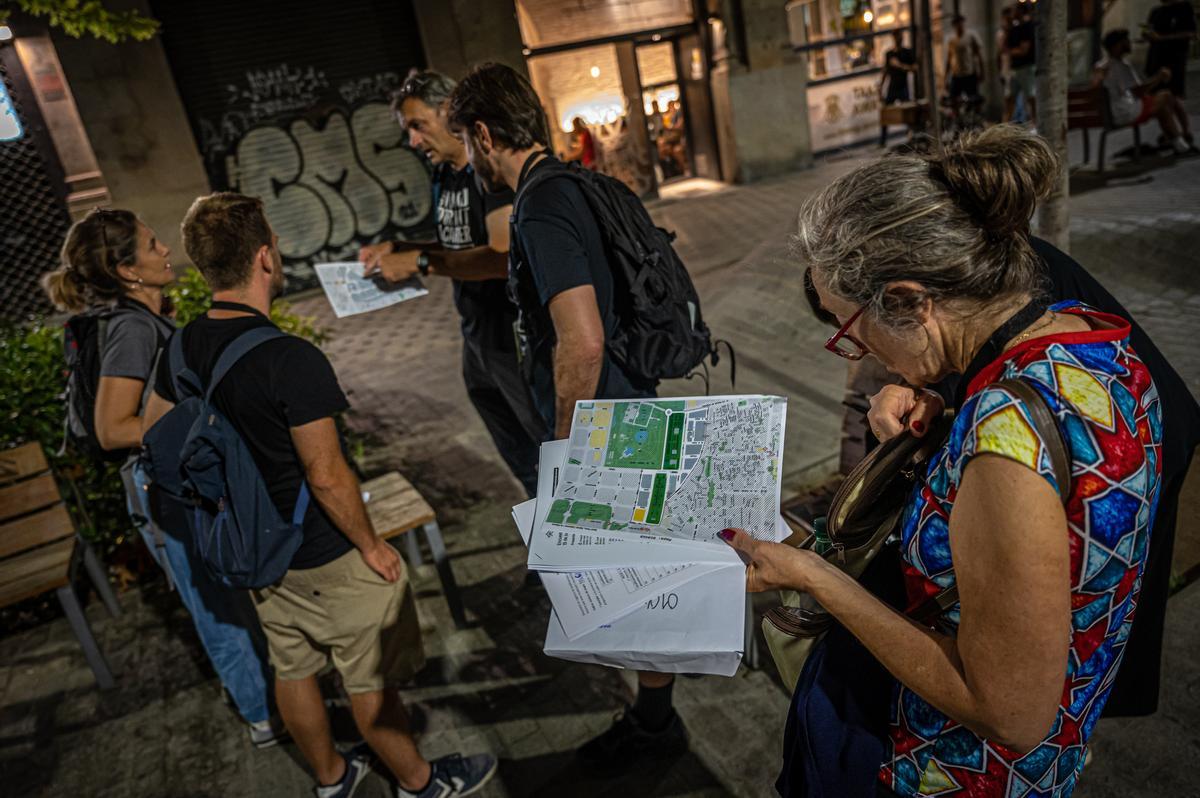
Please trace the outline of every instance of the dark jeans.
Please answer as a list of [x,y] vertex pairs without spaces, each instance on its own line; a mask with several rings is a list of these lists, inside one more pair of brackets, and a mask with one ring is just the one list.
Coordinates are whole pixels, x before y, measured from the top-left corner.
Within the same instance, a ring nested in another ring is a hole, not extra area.
[[[271,675],[267,667],[268,657],[266,640],[247,591],[230,589],[211,577],[192,544],[188,524],[180,505],[157,504],[157,510],[149,506],[153,498],[139,487],[150,482],[137,468],[122,469],[126,483],[131,516],[159,565],[168,572],[180,599],[191,616],[198,637],[214,668],[246,723],[259,723],[269,719]],[[165,527],[155,533],[159,522]]]
[[534,407],[529,388],[521,374],[515,353],[488,349],[469,339],[464,339],[463,358],[463,375],[469,397],[488,430],[499,452],[513,474],[521,482],[530,498],[536,494],[538,456],[540,443],[548,438],[544,422]]

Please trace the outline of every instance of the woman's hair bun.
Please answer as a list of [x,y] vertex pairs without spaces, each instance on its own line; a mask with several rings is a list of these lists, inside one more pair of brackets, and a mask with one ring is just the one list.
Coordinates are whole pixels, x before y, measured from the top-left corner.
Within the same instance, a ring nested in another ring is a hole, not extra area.
[[938,154],[928,156],[930,175],[945,185],[956,202],[969,213],[981,229],[992,235],[1003,236],[1025,232],[1037,204],[1051,193],[1060,173],[1061,163],[1047,141],[1033,132],[1013,125],[998,125],[982,131],[966,134]]

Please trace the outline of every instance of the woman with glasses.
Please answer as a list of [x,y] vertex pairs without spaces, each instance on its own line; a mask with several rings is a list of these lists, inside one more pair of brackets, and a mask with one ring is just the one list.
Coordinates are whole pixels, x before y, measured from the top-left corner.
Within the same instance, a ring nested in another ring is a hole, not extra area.
[[95,208],[70,228],[62,249],[62,267],[45,275],[42,284],[54,305],[63,311],[80,312],[109,308],[108,322],[98,341],[100,370],[94,413],[96,439],[105,451],[130,453],[121,471],[132,519],[156,561],[170,577],[191,617],[202,644],[249,729],[251,739],[258,747],[275,743],[280,735],[270,717],[264,640],[248,597],[214,584],[190,554],[185,519],[164,502],[155,502],[138,487],[132,471],[142,442],[141,425],[148,384],[160,352],[175,330],[170,301],[163,290],[175,280],[168,247],[132,211]]
[[[1028,223],[1037,202],[1049,194],[1061,166],[1042,138],[1003,125],[968,137],[938,156],[892,156],[864,166],[836,181],[804,204],[796,243],[820,307],[839,324],[826,348],[852,361],[871,354],[915,389],[959,374],[965,395],[949,433],[907,501],[899,528],[899,564],[906,594],[895,609],[810,551],[755,540],[735,529],[723,535],[748,558],[747,585],[752,592],[782,587],[808,592],[838,621],[807,661],[794,695],[778,788],[783,795],[1069,796],[1083,767],[1088,740],[1109,693],[1134,616],[1159,489],[1162,420],[1156,387],[1131,344],[1129,322],[1071,301],[1052,304],[1043,296],[1042,266],[1029,241]],[[1029,383],[1051,409],[1071,459],[1071,483],[1058,485],[1047,447],[1025,401],[996,382],[1015,378]],[[929,629],[903,612],[954,586],[959,598]]]

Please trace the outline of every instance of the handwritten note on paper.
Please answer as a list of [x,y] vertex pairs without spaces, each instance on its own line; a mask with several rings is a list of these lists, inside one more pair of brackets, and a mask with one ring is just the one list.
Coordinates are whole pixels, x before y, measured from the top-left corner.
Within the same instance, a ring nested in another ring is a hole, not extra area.
[[317,276],[329,300],[337,318],[378,310],[407,300],[426,295],[428,292],[417,277],[398,283],[389,283],[381,277],[363,277],[363,264],[359,262],[336,262],[315,265]]

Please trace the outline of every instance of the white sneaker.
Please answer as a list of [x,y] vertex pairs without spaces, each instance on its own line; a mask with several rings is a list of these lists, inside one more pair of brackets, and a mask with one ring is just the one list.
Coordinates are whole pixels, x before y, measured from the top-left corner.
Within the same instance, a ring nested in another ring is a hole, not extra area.
[[1186,141],[1181,137],[1176,137],[1171,141],[1171,145],[1177,154],[1187,154],[1190,150],[1190,148]]
[[344,776],[340,782],[334,785],[316,786],[314,790],[316,798],[352,798],[362,781],[371,771],[371,763],[373,755],[365,744],[360,744],[349,751],[341,754],[345,760],[346,766]]
[[264,721],[248,724],[248,731],[252,744],[259,749],[271,747],[289,738],[289,734],[279,718],[274,715]]

